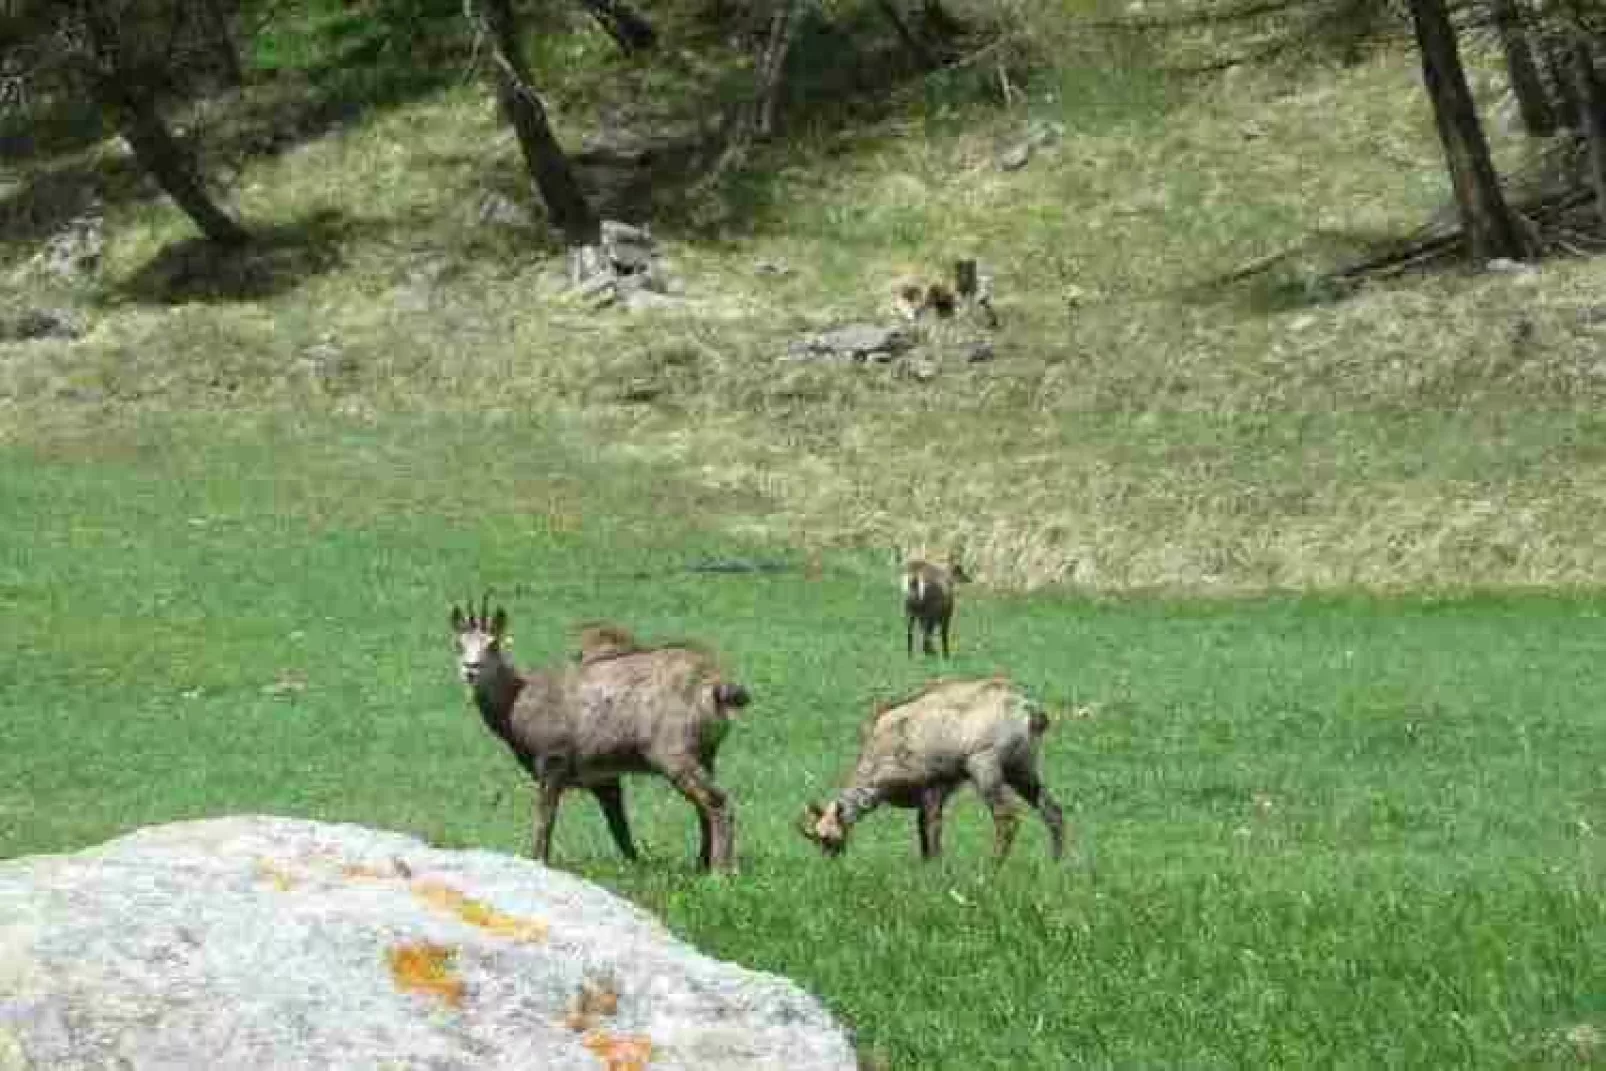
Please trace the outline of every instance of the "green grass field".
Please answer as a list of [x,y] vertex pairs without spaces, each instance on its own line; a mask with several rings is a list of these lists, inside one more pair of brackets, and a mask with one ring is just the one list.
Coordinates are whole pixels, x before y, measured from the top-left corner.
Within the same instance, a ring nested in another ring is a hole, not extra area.
[[0,452],[0,727],[0,856],[73,849],[140,825],[219,813],[271,812],[413,830],[440,844],[527,852],[529,794],[515,765],[484,732],[455,678],[446,600],[488,585],[506,597],[522,662],[559,657],[577,620],[612,615],[650,637],[695,636],[717,647],[757,697],[723,751],[720,778],[737,799],[742,874],[731,882],[694,876],[692,814],[665,786],[641,780],[630,792],[647,862],[619,862],[592,805],[575,797],[559,823],[555,861],[640,901],[710,953],[795,977],[856,1027],[865,1056],[899,1068],[1115,1066],[1566,1066],[1588,1056],[1606,1012],[1606,690],[1602,599],[1531,596],[1182,602],[1077,599],[966,589],[952,672],[1010,671],[1054,707],[1044,771],[1073,819],[1074,851],[1060,867],[1048,863],[1041,826],[1027,825],[1002,872],[987,863],[990,829],[972,793],[956,797],[946,859],[919,866],[909,812],[882,811],[858,828],[847,857],[828,863],[791,829],[798,810],[847,770],[867,705],[922,680],[932,667],[906,661],[888,563],[872,556],[827,556],[821,574],[704,575],[685,567],[710,556],[802,557],[732,542],[700,525],[699,492],[658,471],[576,455],[560,428],[523,418],[314,421],[236,415],[37,434]]
[[[253,44],[254,84],[183,116],[225,204],[268,241],[231,258],[196,244],[190,222],[138,181],[116,142],[57,137],[0,176],[0,319],[29,307],[74,309],[83,337],[0,344],[0,857],[73,850],[148,823],[263,811],[410,830],[444,846],[527,852],[531,793],[456,681],[448,605],[489,585],[508,605],[521,664],[563,657],[573,624],[614,617],[648,639],[691,637],[716,647],[756,697],[722,753],[719,778],[736,799],[741,876],[726,882],[693,874],[694,819],[664,784],[628,788],[646,861],[624,866],[587,799],[564,809],[554,861],[640,902],[710,953],[792,976],[853,1025],[869,1068],[1565,1067],[1606,1061],[1606,403],[1601,258],[1555,258],[1524,274],[1441,272],[1332,291],[1322,275],[1372,242],[1409,233],[1445,203],[1448,189],[1416,62],[1404,40],[1186,81],[1161,70],[1167,47],[1210,54],[1215,28],[1168,46],[1084,21],[1141,6],[1077,0],[949,5],[1001,31],[1025,75],[1004,104],[990,62],[879,89],[849,109],[826,81],[849,37],[892,41],[872,4],[825,4],[838,26],[803,38],[785,135],[719,184],[658,189],[652,224],[689,302],[669,311],[590,313],[559,293],[557,252],[539,220],[484,223],[486,197],[533,204],[453,3],[285,5]],[[892,572],[898,551],[960,549],[982,582],[964,589],[952,673],[1009,672],[1055,710],[1044,771],[1073,821],[1071,858],[1053,867],[1031,821],[1003,871],[989,866],[990,826],[971,793],[953,801],[945,860],[920,866],[908,812],[871,815],[843,860],[823,861],[792,824],[848,770],[867,709],[940,671],[906,658]],[[640,60],[623,59],[571,4],[530,25],[530,55],[559,136],[569,148],[603,126],[651,135],[703,117],[749,79],[705,3],[654,0],[666,47]],[[976,365],[940,351],[935,373],[777,362],[798,334],[883,316],[893,276],[976,255],[997,279],[997,359]],[[106,245],[97,270],[69,286],[30,260],[90,190],[104,198]],[[1471,33],[1466,58],[1486,115],[1503,90],[1500,55]],[[1000,170],[997,154],[1044,121],[1061,131],[1020,170]],[[687,567],[735,556],[787,562],[786,572],[716,575]],[[1540,149],[1491,122],[1493,151],[1509,173]],[[1221,276],[1280,255],[1274,270],[1234,286]],[[439,14],[423,31],[370,15]]]

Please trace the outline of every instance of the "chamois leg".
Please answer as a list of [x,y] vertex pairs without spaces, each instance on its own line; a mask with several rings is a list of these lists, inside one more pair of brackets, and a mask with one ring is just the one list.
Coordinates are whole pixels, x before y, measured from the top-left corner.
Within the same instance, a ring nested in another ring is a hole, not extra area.
[[908,657],[912,658],[914,653],[914,635],[916,622],[913,614],[906,614],[906,644]]
[[932,656],[937,654],[934,639],[934,635],[936,627],[935,623],[929,620],[923,619],[921,623],[922,639],[922,650],[925,655]]
[[714,783],[710,775],[698,764],[690,763],[671,770],[668,777],[675,787],[698,811],[701,826],[704,830],[704,847],[699,857],[699,864],[704,869],[734,871],[734,821],[727,797]]
[[952,790],[951,786],[932,786],[923,791],[917,815],[917,825],[921,858],[927,860],[934,859],[940,856],[943,815],[945,804]]
[[591,790],[595,796],[604,814],[610,834],[619,851],[628,861],[637,861],[638,855],[633,842],[623,798],[622,786],[619,780],[615,779],[591,786]]
[[546,864],[549,860],[552,838],[560,802],[566,785],[563,779],[555,776],[550,776],[538,783],[533,829],[533,857]]
[[1051,838],[1050,851],[1052,859],[1058,860],[1063,857],[1065,836],[1063,812],[1059,804],[1043,784],[1036,771],[1028,766],[1021,765],[1005,770],[1007,783],[1030,805],[1036,810],[1048,829]]
[[976,787],[992,814],[995,830],[993,858],[995,862],[1002,863],[1008,856],[1018,829],[1019,819],[1011,802],[1003,770],[996,756],[990,753],[983,753],[972,757],[967,764],[967,771]]
[[941,642],[942,654],[945,659],[950,657],[950,646],[949,642],[950,624],[951,619],[949,615],[944,615],[939,622]]
[[[699,829],[699,843],[698,864],[699,870],[705,871],[710,868],[712,861],[712,825],[708,816],[700,806],[696,810]],[[711,783],[715,773],[715,761],[713,756],[705,754],[702,759],[702,765]]]

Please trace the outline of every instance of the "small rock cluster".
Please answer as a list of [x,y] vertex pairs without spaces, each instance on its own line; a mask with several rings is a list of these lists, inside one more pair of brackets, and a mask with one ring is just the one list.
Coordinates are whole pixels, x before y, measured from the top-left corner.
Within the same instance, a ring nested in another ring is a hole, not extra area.
[[678,305],[683,302],[682,287],[670,274],[649,229],[605,219],[601,225],[599,245],[572,250],[568,262],[572,298],[595,310],[616,306],[631,310]]
[[0,341],[74,340],[81,337],[85,331],[83,319],[76,313],[66,308],[42,308],[34,307],[25,309],[13,316],[0,320]]
[[[999,325],[992,303],[992,278],[979,272],[975,261],[966,259],[957,263],[955,285],[927,280],[898,279],[893,286],[893,307],[902,323],[856,322],[792,339],[780,359],[789,362],[819,362],[862,365],[895,364],[900,371],[918,380],[932,379],[945,361],[956,358],[970,364],[992,361],[997,353],[992,339],[975,328],[990,332]],[[966,313],[973,326],[965,327],[959,313]]]
[[995,161],[1000,170],[1013,171],[1023,168],[1029,163],[1035,151],[1049,147],[1061,139],[1065,133],[1064,125],[1056,121],[1038,121],[1031,122],[1023,136],[1000,151]]

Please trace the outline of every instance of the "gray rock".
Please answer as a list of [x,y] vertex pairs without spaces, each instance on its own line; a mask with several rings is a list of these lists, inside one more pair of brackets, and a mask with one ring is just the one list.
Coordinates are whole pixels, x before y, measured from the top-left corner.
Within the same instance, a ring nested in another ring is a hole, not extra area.
[[993,360],[996,355],[993,343],[986,340],[976,340],[967,344],[964,349],[964,357],[968,363],[981,363]]
[[604,257],[615,273],[621,275],[646,274],[652,270],[656,256],[655,244],[648,230],[613,220],[603,220],[600,225],[600,239]]
[[600,221],[599,229],[602,242],[606,245],[613,244],[635,244],[650,247],[653,243],[648,229],[609,219]]
[[642,910],[576,877],[510,855],[434,850],[415,838],[351,825],[243,816],[149,828],[73,856],[33,856],[0,863],[0,1068],[231,1068],[595,1069],[627,1051],[649,1056],[651,1068],[852,1070],[856,1059],[847,1035],[814,998],[784,979],[710,959],[678,940]]
[[862,361],[885,361],[912,348],[915,343],[909,332],[901,326],[884,326],[868,324],[853,324],[793,341],[789,345],[786,357],[790,360],[832,359]]
[[516,228],[527,227],[530,223],[530,218],[528,213],[504,195],[490,190],[481,198],[477,211],[478,223]]
[[599,246],[586,245],[571,248],[568,252],[567,259],[568,278],[571,285],[581,285],[591,280],[598,274],[611,274],[605,261]]
[[1497,257],[1488,261],[1485,266],[1487,271],[1493,273],[1515,275],[1527,275],[1536,274],[1539,269],[1534,264],[1503,257]]
[[1034,148],[1039,148],[1054,144],[1060,140],[1066,133],[1066,128],[1065,124],[1056,120],[1034,120],[1029,126],[1026,138],[1027,143]]
[[1000,169],[1007,171],[1012,171],[1024,168],[1030,159],[1033,146],[1028,142],[1022,142],[1007,149],[999,155],[997,163]]
[[61,231],[51,237],[35,260],[44,273],[66,282],[76,283],[91,275],[99,268],[105,244],[103,219],[98,211],[93,210],[74,219]]
[[684,298],[645,288],[634,288],[621,291],[620,300],[624,308],[633,311],[683,307],[686,303]]
[[0,338],[21,341],[31,341],[49,339],[75,340],[83,336],[85,328],[81,318],[73,312],[63,309],[30,308],[23,311],[9,322],[0,326]]

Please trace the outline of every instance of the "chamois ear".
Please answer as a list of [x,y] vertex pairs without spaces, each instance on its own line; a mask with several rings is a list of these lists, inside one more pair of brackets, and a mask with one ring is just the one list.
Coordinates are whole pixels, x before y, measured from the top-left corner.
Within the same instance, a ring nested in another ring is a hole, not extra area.
[[463,614],[461,609],[454,604],[451,610],[450,617],[450,626],[455,633],[461,633],[465,631]]
[[503,607],[498,606],[491,620],[490,629],[491,634],[500,638],[504,638],[508,622],[508,615]]

